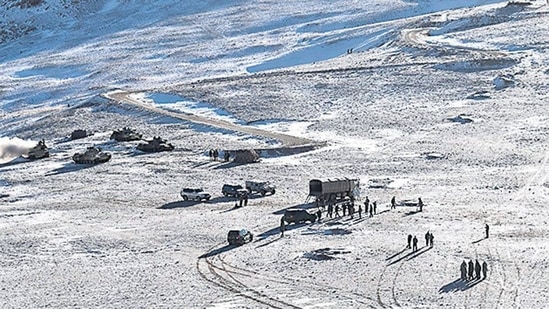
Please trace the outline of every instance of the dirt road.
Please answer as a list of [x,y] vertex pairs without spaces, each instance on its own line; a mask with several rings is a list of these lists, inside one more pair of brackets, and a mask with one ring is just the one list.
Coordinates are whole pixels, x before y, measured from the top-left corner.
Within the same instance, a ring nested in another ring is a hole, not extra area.
[[292,148],[306,146],[313,146],[318,144],[317,142],[304,138],[297,137],[281,133],[263,130],[258,128],[248,126],[244,126],[217,119],[208,118],[192,114],[170,111],[159,108],[155,106],[136,99],[131,96],[135,92],[117,91],[107,93],[103,94],[104,97],[119,103],[124,103],[133,105],[152,112],[183,120],[189,121],[194,123],[237,132],[274,139],[279,141],[282,143],[282,147]]

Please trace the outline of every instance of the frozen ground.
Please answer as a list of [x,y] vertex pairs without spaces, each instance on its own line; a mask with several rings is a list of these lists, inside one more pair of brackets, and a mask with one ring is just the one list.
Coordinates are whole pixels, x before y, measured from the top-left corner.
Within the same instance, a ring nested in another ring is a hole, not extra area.
[[[69,2],[52,0],[27,8],[14,7],[12,1],[0,1],[1,31],[0,60],[0,198],[0,304],[2,308],[70,307],[153,308],[544,308],[549,295],[548,269],[549,120],[548,9],[545,1],[533,1],[531,5],[493,1],[378,1],[367,4],[354,1],[301,1],[294,4],[259,1],[203,1],[199,6],[177,2],[109,1]],[[361,178],[362,194],[379,203],[375,217],[326,219],[311,225],[291,225],[281,238],[277,227],[284,209],[294,206],[317,210],[306,202],[309,179],[344,176]],[[263,157],[260,163],[237,166],[208,160],[207,149],[277,148],[310,140],[325,145],[312,151]],[[222,183],[243,183],[248,179],[267,179],[277,185],[276,195],[253,196],[247,207],[233,209],[234,201],[221,195]],[[125,126],[135,128],[147,137],[162,136],[177,147],[173,152],[144,154],[134,149],[137,143],[108,140],[112,130]],[[73,164],[70,156],[94,144],[113,154],[109,162],[93,166]],[[459,263],[473,259],[489,263],[487,279],[468,283],[459,280]],[[214,196],[208,203],[183,202],[178,192],[185,186],[202,186]],[[237,248],[225,245],[228,229],[249,228],[255,235],[254,242]],[[42,138],[50,148],[50,157],[32,162],[16,156]],[[421,248],[416,254],[405,248],[407,234],[418,236]],[[66,137],[78,127],[95,134],[72,142]],[[403,202],[420,197],[426,204],[422,213]],[[433,249],[424,247],[423,235],[430,230],[435,237]],[[392,195],[400,202],[395,210],[388,207]],[[485,223],[490,225],[491,237],[484,239]],[[112,97],[112,93],[132,92],[128,97]]]

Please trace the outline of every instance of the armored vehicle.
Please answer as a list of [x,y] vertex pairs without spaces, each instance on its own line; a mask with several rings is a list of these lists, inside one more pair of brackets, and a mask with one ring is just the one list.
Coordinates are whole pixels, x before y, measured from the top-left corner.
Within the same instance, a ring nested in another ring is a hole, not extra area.
[[40,140],[37,144],[37,145],[30,149],[29,149],[28,153],[25,158],[32,160],[37,159],[48,157],[49,157],[49,152],[48,148],[45,144],[45,140]]
[[253,181],[247,181],[245,182],[245,186],[249,193],[255,192],[259,192],[262,196],[265,196],[267,192],[274,194],[276,190],[276,186],[267,181],[255,181],[251,180]]
[[286,210],[283,217],[284,221],[288,223],[288,224],[293,223],[297,224],[298,223],[308,222],[313,223],[315,222],[317,218],[315,214],[312,214],[307,211],[303,209],[289,209],[287,210]]
[[84,138],[91,135],[93,134],[88,132],[88,131],[80,129],[79,129],[72,131],[70,138],[72,140]]
[[229,244],[232,245],[242,245],[248,242],[252,242],[253,240],[253,234],[249,231],[246,229],[242,229],[240,230],[230,230],[228,233],[227,239]]
[[95,164],[107,162],[111,159],[111,154],[107,152],[104,152],[98,147],[89,146],[84,153],[78,153],[74,154],[72,158],[76,164]]
[[137,145],[137,149],[146,152],[153,152],[172,151],[174,148],[174,146],[163,139],[159,137],[155,137],[151,140],[147,141],[147,143],[141,143]]
[[118,130],[114,130],[109,139],[113,139],[117,141],[130,141],[141,140],[143,135],[130,128],[126,127],[123,128]]

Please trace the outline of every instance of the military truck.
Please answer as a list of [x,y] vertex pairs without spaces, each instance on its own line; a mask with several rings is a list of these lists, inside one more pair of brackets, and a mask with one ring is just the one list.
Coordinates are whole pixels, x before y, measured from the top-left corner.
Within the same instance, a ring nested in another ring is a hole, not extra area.
[[262,181],[250,180],[245,182],[245,186],[249,193],[250,195],[254,192],[258,192],[263,196],[267,195],[266,194],[266,193],[275,194],[276,190],[276,186],[267,181]]
[[315,197],[318,203],[323,204],[330,203],[334,203],[339,200],[347,198],[354,200],[360,193],[360,179],[342,178],[331,178],[329,179],[312,179],[309,183],[309,197]]

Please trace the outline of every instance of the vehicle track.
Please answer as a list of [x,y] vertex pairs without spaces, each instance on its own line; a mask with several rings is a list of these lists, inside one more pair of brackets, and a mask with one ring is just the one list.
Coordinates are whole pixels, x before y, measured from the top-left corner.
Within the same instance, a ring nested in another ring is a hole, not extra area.
[[[375,301],[358,293],[348,292],[317,282],[311,282],[307,280],[286,277],[282,278],[261,274],[256,271],[229,264],[225,260],[226,253],[220,253],[214,256],[206,257],[197,261],[197,268],[201,276],[210,283],[253,301],[274,308],[301,308],[300,305],[281,300],[276,296],[270,294],[282,295],[286,298],[305,299],[311,299],[316,302],[328,303],[339,308],[346,308],[367,307],[376,308],[371,304]],[[213,247],[212,250],[220,247],[221,244]],[[262,292],[269,289],[270,293]],[[301,289],[295,289],[298,285]],[[200,264],[205,262],[205,266]],[[309,295],[314,295],[314,299]],[[337,295],[336,300],[333,295]]]
[[[212,284],[235,294],[238,296],[272,308],[280,308],[278,309],[291,308],[295,309],[302,307],[295,306],[289,303],[275,299],[265,294],[250,288],[245,285],[241,281],[235,280],[225,272],[224,272],[222,268],[214,264],[213,260],[215,256],[211,257],[198,258],[196,266],[199,274],[203,279]],[[209,251],[219,247],[225,243],[213,246]]]
[[132,94],[135,94],[139,92],[116,91],[103,94],[103,96],[115,102],[129,104],[154,113],[199,124],[227,130],[247,134],[264,137],[277,140],[281,142],[283,147],[294,147],[310,145],[317,145],[317,143],[308,139],[275,132],[268,131],[253,127],[240,125],[230,122],[217,119],[208,118],[192,114],[181,112],[169,111],[141,101],[131,97]]

